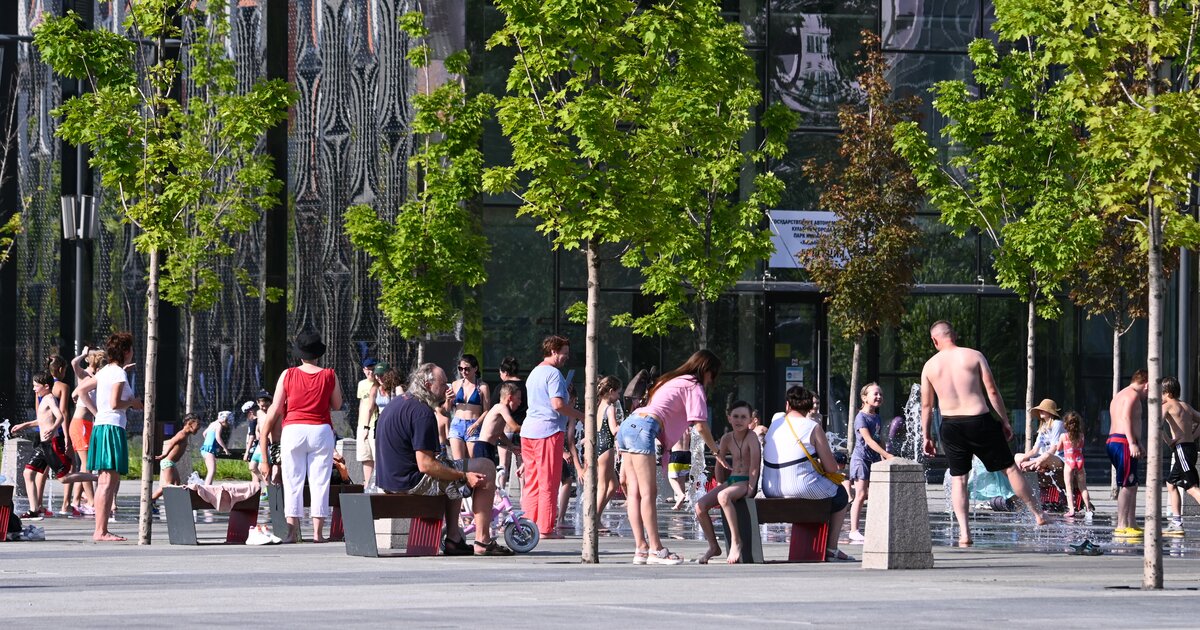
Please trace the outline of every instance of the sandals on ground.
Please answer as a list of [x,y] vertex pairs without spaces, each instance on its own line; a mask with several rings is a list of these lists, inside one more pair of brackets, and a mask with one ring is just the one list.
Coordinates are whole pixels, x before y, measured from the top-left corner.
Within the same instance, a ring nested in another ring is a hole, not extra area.
[[474,541],[475,549],[474,555],[481,556],[511,556],[515,553],[510,549],[504,546],[500,545],[494,540],[485,543]]
[[649,553],[647,559],[647,564],[666,565],[678,565],[684,563],[681,557],[664,547],[655,552]]

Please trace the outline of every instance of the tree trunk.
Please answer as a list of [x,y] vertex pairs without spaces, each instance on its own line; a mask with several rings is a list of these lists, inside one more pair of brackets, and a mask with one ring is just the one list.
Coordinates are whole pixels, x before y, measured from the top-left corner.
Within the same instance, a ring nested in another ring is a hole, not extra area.
[[1149,242],[1149,306],[1147,355],[1149,388],[1147,399],[1146,433],[1144,440],[1147,470],[1146,475],[1145,540],[1143,588],[1159,589],[1163,587],[1161,536],[1161,501],[1162,497],[1160,456],[1162,452],[1160,438],[1161,402],[1161,385],[1159,381],[1162,375],[1161,355],[1163,338],[1162,321],[1164,302],[1161,257],[1162,250],[1161,215],[1154,202],[1150,199]]
[[425,347],[426,343],[424,338],[418,340],[417,344],[416,363],[417,365],[413,367],[418,367],[425,363]]
[[139,520],[139,545],[151,545],[152,529],[151,496],[153,491],[154,469],[154,454],[156,450],[155,412],[156,398],[156,375],[158,344],[159,291],[158,286],[160,271],[160,252],[156,249],[149,253],[146,326],[147,334],[144,363],[143,415],[141,494]]
[[600,515],[596,512],[597,502],[597,463],[596,442],[597,436],[596,393],[598,350],[599,287],[600,283],[598,242],[592,239],[587,246],[587,317],[585,351],[584,416],[584,466],[582,508],[583,522],[582,563],[598,564],[598,528]]
[[[1147,467],[1146,480],[1145,544],[1143,566],[1143,589],[1163,589],[1163,580],[1161,537],[1161,515],[1162,483],[1160,428],[1162,405],[1160,379],[1162,375],[1161,355],[1163,340],[1164,283],[1162,269],[1163,227],[1161,210],[1150,193],[1155,189],[1152,176],[1147,184],[1148,280],[1148,332],[1147,355],[1148,386],[1145,446]],[[1158,77],[1159,62],[1154,61],[1154,48],[1147,44],[1146,69],[1149,77]],[[1156,82],[1152,80],[1146,82],[1150,116],[1157,117],[1158,109],[1155,104]],[[1159,0],[1149,0],[1147,13],[1156,21],[1159,14]],[[1153,25],[1151,35],[1156,35],[1160,27]]]
[[858,380],[861,350],[864,334],[856,338],[853,346],[849,392],[847,427],[847,457],[852,455],[856,440],[854,434],[854,422],[860,402],[859,389],[859,378]]
[[[1121,333],[1120,326],[1114,324],[1113,328],[1112,367],[1112,397],[1114,398],[1120,390],[1121,362]],[[1115,468],[1110,467],[1110,499],[1116,500],[1118,496],[1118,488]]]
[[708,349],[709,343],[709,304],[708,300],[701,298],[699,301],[699,309],[697,326],[698,342],[698,349],[702,350]]
[[196,339],[197,317],[193,309],[188,308],[188,322],[186,368],[185,387],[185,414],[194,412],[195,394]]
[[1026,421],[1024,450],[1028,452],[1032,446],[1034,434],[1036,430],[1033,417],[1029,410],[1035,406],[1034,396],[1035,376],[1035,352],[1036,294],[1031,291],[1031,297],[1028,304],[1027,321],[1027,346],[1026,359],[1027,365],[1025,407]]

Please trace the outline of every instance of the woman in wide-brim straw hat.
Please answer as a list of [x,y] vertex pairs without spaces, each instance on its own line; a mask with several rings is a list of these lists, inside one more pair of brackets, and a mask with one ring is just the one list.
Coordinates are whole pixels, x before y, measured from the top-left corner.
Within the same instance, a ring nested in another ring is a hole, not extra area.
[[1033,445],[1028,451],[1017,454],[1014,458],[1016,464],[1023,470],[1055,470],[1063,467],[1063,453],[1055,451],[1061,436],[1065,430],[1058,405],[1052,399],[1044,399],[1036,406],[1028,410],[1029,414],[1038,420],[1038,433]]
[[[317,362],[327,349],[320,335],[313,331],[304,331],[297,335],[292,352],[302,362],[299,366],[285,370],[278,379],[273,400],[267,414],[263,435],[271,435],[274,425],[281,423],[280,445],[285,514],[289,528],[283,542],[298,542],[300,538],[300,522],[304,515],[303,491],[307,477],[310,492],[314,542],[324,542],[323,525],[330,512],[328,496],[335,442],[330,411],[341,407],[343,403],[340,385],[334,370],[320,367]],[[260,471],[265,477],[270,475],[270,459],[267,452],[267,440],[261,440],[259,448],[263,450]]]

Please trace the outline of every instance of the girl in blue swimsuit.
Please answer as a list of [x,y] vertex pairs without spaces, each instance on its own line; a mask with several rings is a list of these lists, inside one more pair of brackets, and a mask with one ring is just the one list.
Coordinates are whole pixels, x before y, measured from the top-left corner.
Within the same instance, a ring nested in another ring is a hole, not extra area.
[[214,479],[216,470],[216,461],[218,452],[229,454],[221,434],[223,429],[231,425],[233,415],[232,411],[221,411],[218,415],[218,419],[210,424],[204,432],[204,441],[201,450],[207,469],[205,480],[205,485],[211,485]]

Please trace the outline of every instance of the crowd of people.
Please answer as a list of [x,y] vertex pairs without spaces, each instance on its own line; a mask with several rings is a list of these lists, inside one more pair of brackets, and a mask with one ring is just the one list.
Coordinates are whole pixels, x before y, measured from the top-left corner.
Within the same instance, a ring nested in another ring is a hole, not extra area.
[[[834,453],[818,412],[816,394],[799,385],[788,388],[784,408],[767,426],[750,403],[735,400],[724,410],[730,429],[718,440],[713,437],[708,394],[721,372],[721,359],[704,349],[652,382],[642,373],[622,397],[622,382],[612,375],[600,378],[596,394],[597,514],[620,492],[633,534],[633,564],[680,564],[684,559],[664,546],[658,524],[658,465],[674,489],[676,509],[682,507],[695,439],[713,453],[716,484],[694,500],[693,511],[709,547],[696,561],[706,563],[721,553],[710,512],[719,508],[732,533],[727,562],[741,560],[735,502],[756,496],[829,500],[827,561],[853,560],[837,546],[848,513],[848,541],[864,542],[860,516],[869,494],[872,463],[894,457],[898,423],[894,420],[886,440],[879,413],[885,393],[876,382],[862,386],[848,461]],[[445,554],[505,556],[513,552],[492,538],[491,523],[494,494],[515,475],[521,482],[521,505],[543,538],[559,538],[572,482],[584,470],[582,420],[575,388],[563,371],[572,357],[569,339],[551,334],[541,344],[542,359],[522,381],[517,360],[508,356],[499,364],[500,382],[491,387],[481,377],[479,360],[470,354],[460,355],[454,380],[433,363],[420,364],[407,375],[386,363],[367,358],[356,391],[356,455],[369,491],[447,496]],[[1066,488],[1067,518],[1094,514],[1084,475],[1082,415],[1063,411],[1049,398],[1028,411],[1039,423],[1033,447],[1013,455],[1007,410],[984,355],[959,345],[948,321],[932,325],[929,335],[936,351],[921,371],[921,417],[926,455],[935,455],[939,438],[951,478],[952,507],[959,526],[959,545],[971,545],[967,477],[978,464],[1026,504],[1038,526],[1047,521],[1022,473],[1061,474]],[[129,470],[126,411],[141,408],[127,376],[134,360],[133,339],[127,332],[110,335],[103,351],[86,349],[70,362],[78,384],[73,390],[63,381],[67,362],[56,356],[31,380],[37,402],[35,419],[13,430],[37,427],[39,440],[24,475],[31,507],[21,518],[41,518],[45,483],[50,474],[65,484],[63,511],[76,516],[95,515],[95,541],[123,541],[107,529],[121,478]],[[281,483],[288,529],[282,541],[299,542],[308,486],[313,542],[324,542],[336,453],[332,412],[343,408],[343,389],[334,370],[320,364],[326,348],[318,333],[302,332],[291,349],[299,364],[280,373],[273,391],[263,391],[241,408],[246,420],[246,461],[257,484]],[[1141,536],[1135,520],[1136,460],[1142,455],[1141,406],[1149,386],[1142,370],[1112,399],[1107,449],[1120,487],[1114,536]],[[1200,436],[1200,414],[1179,399],[1179,381],[1166,377],[1163,387],[1164,440],[1175,456],[1169,482],[1173,520],[1165,533],[1182,532],[1180,491],[1200,502],[1195,443]],[[217,457],[229,453],[227,437],[235,423],[234,412],[222,411],[206,428],[197,414],[187,414],[158,456],[163,486],[183,483],[175,468],[193,435],[201,434],[206,484],[213,483]],[[462,497],[473,497],[474,540],[467,543],[458,519]],[[939,434],[933,434],[934,406],[941,412]]]

